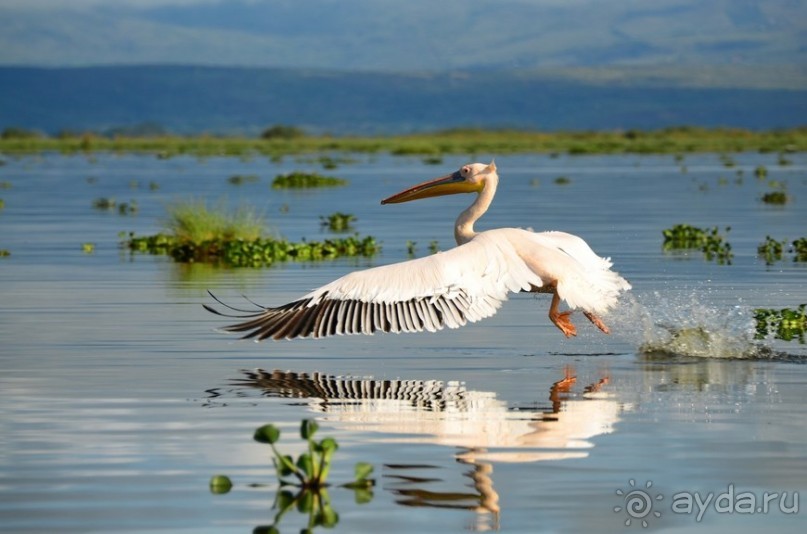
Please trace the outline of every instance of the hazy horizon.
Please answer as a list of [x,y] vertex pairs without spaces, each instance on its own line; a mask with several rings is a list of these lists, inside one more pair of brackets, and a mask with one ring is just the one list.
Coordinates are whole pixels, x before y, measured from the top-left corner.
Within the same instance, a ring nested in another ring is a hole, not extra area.
[[290,0],[72,0],[6,0],[0,4],[0,65],[61,67],[76,66],[155,64],[307,68],[401,72],[465,69],[518,69],[592,67],[801,66],[806,64],[804,36],[807,29],[807,2],[792,0],[656,0],[652,4],[641,0],[450,0],[438,3],[422,0],[401,3],[388,0],[309,0],[303,3]]

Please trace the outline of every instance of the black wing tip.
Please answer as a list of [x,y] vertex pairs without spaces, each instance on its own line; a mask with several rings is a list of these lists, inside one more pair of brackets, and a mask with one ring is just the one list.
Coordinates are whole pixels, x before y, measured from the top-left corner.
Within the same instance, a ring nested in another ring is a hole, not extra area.
[[[245,296],[241,296],[255,308],[251,309],[246,309],[238,308],[223,301],[217,297],[209,290],[207,292],[214,301],[229,311],[221,311],[208,304],[202,304],[204,309],[214,314],[225,317],[238,318],[253,318],[262,314],[270,309],[256,303]],[[238,313],[228,313],[230,312],[236,312]]]
[[283,319],[292,315],[299,314],[311,300],[310,298],[297,300],[276,308],[266,307],[258,304],[244,295],[241,297],[252,305],[252,309],[239,308],[225,302],[208,290],[210,297],[224,309],[220,309],[210,304],[203,303],[202,307],[209,312],[218,316],[242,320],[237,323],[224,326],[216,330],[227,333],[242,334],[240,339],[252,339],[257,342],[267,339],[278,340],[311,337],[319,337],[310,328],[311,324],[307,324],[308,328],[295,328],[293,324],[286,323]]

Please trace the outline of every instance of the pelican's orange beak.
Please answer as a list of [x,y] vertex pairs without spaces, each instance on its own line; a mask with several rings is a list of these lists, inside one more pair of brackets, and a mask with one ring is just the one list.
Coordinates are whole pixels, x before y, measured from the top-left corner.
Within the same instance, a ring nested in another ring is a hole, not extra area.
[[481,189],[481,184],[475,184],[469,182],[457,171],[452,174],[440,177],[414,186],[382,200],[380,204],[400,203],[419,199],[453,194],[477,192]]

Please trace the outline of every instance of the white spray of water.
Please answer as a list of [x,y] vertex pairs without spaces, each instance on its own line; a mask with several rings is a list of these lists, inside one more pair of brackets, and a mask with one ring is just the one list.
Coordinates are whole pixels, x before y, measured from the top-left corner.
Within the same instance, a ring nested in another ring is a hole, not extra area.
[[649,356],[679,356],[713,358],[758,358],[771,356],[771,349],[754,340],[755,322],[752,309],[743,305],[721,307],[705,302],[703,292],[682,293],[678,292],[655,292],[647,294],[630,294],[622,300],[618,309],[609,320],[613,323],[614,329],[638,347],[639,351]]

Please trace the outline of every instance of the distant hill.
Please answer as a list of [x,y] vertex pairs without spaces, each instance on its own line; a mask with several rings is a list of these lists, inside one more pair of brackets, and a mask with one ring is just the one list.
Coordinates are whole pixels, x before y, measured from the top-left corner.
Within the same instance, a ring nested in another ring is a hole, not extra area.
[[549,130],[656,128],[679,125],[730,126],[757,129],[797,126],[807,124],[807,90],[758,87],[733,88],[707,82],[709,69],[639,75],[636,71],[583,69],[571,71],[500,71],[486,70],[407,74],[259,68],[230,68],[173,66],[50,68],[0,67],[0,129],[13,126],[54,133],[60,130],[101,131],[146,124],[147,130],[192,133],[256,134],[271,124],[297,125],[312,133],[396,133],[462,127],[502,127]]
[[807,3],[802,0],[416,0],[46,0],[3,0],[0,4],[0,65],[73,66],[136,64],[190,64],[410,72],[414,70],[445,71],[455,69],[529,69],[555,66],[704,65],[805,65],[804,35],[807,30]]

